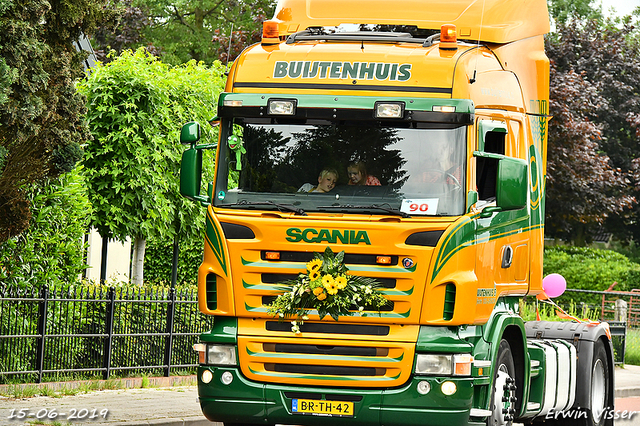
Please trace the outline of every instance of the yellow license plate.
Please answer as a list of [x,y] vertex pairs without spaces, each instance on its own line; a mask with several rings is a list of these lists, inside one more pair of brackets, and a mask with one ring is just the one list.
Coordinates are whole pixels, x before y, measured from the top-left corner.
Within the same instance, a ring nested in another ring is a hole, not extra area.
[[323,416],[349,417],[353,417],[354,407],[354,402],[336,401],[316,400],[296,399],[292,399],[292,412],[295,414],[307,414]]

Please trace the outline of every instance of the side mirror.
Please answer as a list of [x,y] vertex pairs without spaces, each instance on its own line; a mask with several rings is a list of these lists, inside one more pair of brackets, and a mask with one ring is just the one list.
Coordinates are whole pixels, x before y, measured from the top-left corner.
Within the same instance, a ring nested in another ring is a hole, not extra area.
[[522,209],[527,205],[528,199],[528,165],[525,160],[508,157],[505,157],[499,160],[496,193],[496,205],[503,210],[511,210]]
[[180,135],[180,143],[185,144],[189,144],[193,145],[199,141],[201,136],[201,128],[198,122],[194,121],[187,123],[182,127]]
[[200,193],[202,174],[202,150],[191,147],[184,152],[182,156],[180,179],[180,193],[185,197],[191,200],[209,204],[210,202],[210,197],[206,196],[201,196]]

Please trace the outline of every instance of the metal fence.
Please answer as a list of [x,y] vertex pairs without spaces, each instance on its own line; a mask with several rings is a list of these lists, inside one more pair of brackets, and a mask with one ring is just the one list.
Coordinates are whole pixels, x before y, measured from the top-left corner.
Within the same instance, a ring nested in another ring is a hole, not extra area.
[[65,290],[45,287],[39,290],[0,287],[0,383],[18,377],[21,381],[40,382],[48,378],[73,375],[101,375],[106,379],[116,374],[125,374],[128,370],[168,376],[177,370],[190,370],[197,366],[197,357],[192,347],[200,333],[211,328],[213,319],[200,313],[197,307],[197,294],[192,290],[179,291],[173,290],[119,289],[100,286],[79,287]]

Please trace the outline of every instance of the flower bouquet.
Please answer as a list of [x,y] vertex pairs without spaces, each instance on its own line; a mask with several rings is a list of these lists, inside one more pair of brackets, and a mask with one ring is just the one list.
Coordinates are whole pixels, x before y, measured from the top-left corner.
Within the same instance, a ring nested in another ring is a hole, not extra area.
[[328,314],[337,321],[340,316],[351,316],[354,312],[366,316],[365,310],[379,310],[389,302],[378,290],[381,286],[379,282],[372,278],[350,275],[348,269],[344,264],[344,250],[335,255],[328,246],[323,254],[315,253],[315,258],[306,264],[307,270],[299,275],[297,279],[286,281],[279,289],[286,291],[266,307],[271,315],[286,319],[294,318],[292,332],[299,333],[298,321],[308,320],[308,311],[316,309],[321,320]]

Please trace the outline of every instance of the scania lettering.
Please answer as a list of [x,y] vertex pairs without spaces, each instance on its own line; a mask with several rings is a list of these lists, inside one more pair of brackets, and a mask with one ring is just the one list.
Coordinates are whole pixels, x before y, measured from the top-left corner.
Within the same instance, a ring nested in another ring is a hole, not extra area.
[[287,236],[286,240],[290,242],[295,242],[304,241],[310,243],[335,243],[339,242],[343,244],[355,244],[364,243],[368,245],[371,244],[366,231],[345,230],[345,231],[321,229],[322,230],[310,229],[301,230],[298,228],[291,228],[286,231]]
[[[187,146],[182,159],[181,194],[206,207],[206,229],[203,260],[198,273],[200,311],[215,318],[213,328],[199,337],[198,400],[207,419],[227,425],[508,425],[514,423],[566,424],[568,412],[574,425],[613,425],[613,352],[607,324],[576,321],[524,321],[519,313],[523,299],[542,298],[546,161],[549,112],[549,61],[544,51],[544,37],[550,29],[546,0],[279,0],[272,19],[264,23],[262,41],[244,50],[232,64],[212,122],[218,129],[218,141],[200,140],[200,124],[193,122],[184,125],[180,138]],[[341,291],[364,291],[369,287],[345,287],[349,279],[377,283],[376,295],[385,305],[360,304],[357,293],[339,314],[327,315],[326,306]],[[317,280],[326,264],[313,258],[322,253],[349,270],[345,275],[328,278],[323,288],[290,287],[287,283]],[[273,308],[275,303],[287,300],[317,300],[298,316],[290,318]],[[202,187],[202,156],[205,149],[215,149],[215,174],[208,190]]]

